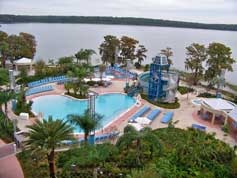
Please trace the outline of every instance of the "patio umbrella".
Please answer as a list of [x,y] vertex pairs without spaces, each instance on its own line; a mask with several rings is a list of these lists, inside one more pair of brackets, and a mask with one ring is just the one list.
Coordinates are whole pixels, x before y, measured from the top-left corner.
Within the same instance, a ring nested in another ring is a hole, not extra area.
[[128,124],[132,126],[138,131],[139,131],[143,129],[142,125],[139,123],[130,123]]
[[86,78],[83,80],[86,82],[90,81],[90,79]]
[[103,81],[111,81],[111,78],[102,78]]
[[147,117],[138,117],[134,120],[138,123],[144,125],[149,125],[151,123],[151,119],[150,121]]
[[100,81],[100,78],[92,78],[92,82],[93,81],[97,82]]

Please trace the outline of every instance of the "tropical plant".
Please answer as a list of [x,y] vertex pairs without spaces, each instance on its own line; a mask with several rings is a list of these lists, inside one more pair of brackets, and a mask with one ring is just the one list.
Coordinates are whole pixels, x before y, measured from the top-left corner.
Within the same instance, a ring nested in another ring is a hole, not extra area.
[[67,94],[70,94],[70,89],[72,88],[72,84],[68,82],[64,84],[64,88],[67,90]]
[[198,81],[202,78],[204,70],[203,63],[206,59],[207,55],[206,56],[206,51],[205,46],[197,43],[194,43],[187,47],[186,48],[186,55],[187,55],[185,63],[185,67],[187,70],[191,70],[193,74],[193,84],[196,85],[197,85]]
[[5,113],[7,117],[7,111],[8,113],[7,109],[8,110],[7,104],[8,102],[16,97],[15,93],[12,91],[0,91],[0,105],[4,104],[5,108]]
[[34,55],[36,51],[36,41],[34,36],[30,34],[21,32],[19,35],[20,36],[15,35],[11,35],[9,36],[4,32],[0,31],[0,51],[2,54],[2,64],[4,68],[5,66],[5,61],[8,59],[10,59],[13,64],[13,61],[18,59],[22,57],[27,57],[33,59]]
[[138,60],[138,62],[141,66],[141,63],[145,60],[147,56],[144,54],[149,50],[146,49],[144,45],[139,45],[136,53],[136,56]]
[[73,57],[71,56],[67,56],[69,57],[62,57],[58,59],[58,64],[61,66],[65,66],[74,64],[73,63]]
[[97,53],[93,50],[91,49],[82,49],[76,53],[75,56],[77,60],[77,64],[79,64],[79,61],[85,61],[87,65],[88,63],[89,65],[89,61],[92,55]]
[[26,144],[31,151],[34,152],[43,151],[47,156],[48,163],[50,175],[51,178],[56,178],[55,161],[55,149],[58,147],[56,146],[62,142],[60,141],[71,139],[73,130],[71,126],[66,123],[65,121],[57,119],[58,120],[53,120],[50,116],[47,121],[45,118],[42,122],[38,120],[35,121],[37,122],[33,125],[27,126],[29,128],[29,132],[25,135],[29,138],[26,142]]
[[102,82],[103,73],[106,71],[106,66],[103,64],[102,64],[99,66],[100,78]]
[[116,61],[117,63],[116,58],[118,55],[120,45],[120,41],[116,36],[108,35],[106,36],[104,36],[104,40],[100,46],[99,48],[99,52],[101,56],[101,59],[104,64],[109,64],[107,63],[114,64]]
[[35,63],[34,67],[35,71],[35,75],[38,76],[44,76],[45,74],[46,64],[43,60],[39,60]]
[[20,73],[19,77],[24,80],[28,75],[28,71],[26,66],[21,66],[19,70],[20,72]]
[[231,49],[223,44],[214,42],[214,43],[209,44],[207,51],[208,58],[206,64],[207,62],[207,67],[208,67],[205,73],[205,78],[209,83],[210,85],[213,78],[220,77],[223,71],[233,71],[232,64],[234,64],[235,60],[231,57],[232,51],[231,53]]
[[120,48],[121,52],[120,53],[120,57],[122,64],[127,64],[127,61],[128,59],[132,61],[136,58],[136,47],[139,42],[138,40],[137,42],[137,40],[127,36],[122,36],[122,38],[120,40]]
[[96,115],[92,116],[91,115],[89,111],[90,110],[86,110],[83,115],[71,114],[67,116],[70,122],[75,125],[80,127],[83,130],[84,134],[84,139],[86,144],[88,141],[88,137],[90,133],[100,126],[100,120],[104,117],[96,113],[94,114]]
[[[121,136],[117,142],[116,145],[120,150],[121,151],[127,150],[124,156],[124,164],[129,167],[140,167],[144,166],[144,162],[147,160],[151,160],[155,156],[157,156],[160,152],[161,154],[162,147],[158,138],[152,131],[150,128],[145,128],[141,131],[140,132],[136,131],[134,127],[129,125],[124,128],[124,135]],[[146,154],[145,152],[146,149]]]
[[2,111],[0,109],[0,135],[1,139],[2,139],[7,142],[12,142],[13,140],[13,136],[14,130],[13,123],[7,118],[6,117]]
[[14,109],[15,114],[21,114],[19,113],[23,112],[31,114],[31,107],[33,103],[33,101],[31,101],[27,102],[26,99],[24,87],[22,87],[19,93],[16,98],[17,100],[16,106],[15,111]]
[[167,58],[169,64],[172,65],[173,63],[171,58],[173,55],[172,48],[168,47],[166,47],[166,48],[161,50],[161,54],[165,55]]
[[3,68],[0,68],[0,85],[4,85],[8,84],[9,80],[9,74],[7,70]]
[[8,34],[2,31],[0,31],[0,47],[1,61],[0,61],[3,68],[5,68],[5,65],[7,58],[9,47],[9,45],[7,41],[8,37]]
[[49,59],[48,62],[49,65],[54,65],[55,61],[54,63],[54,59]]

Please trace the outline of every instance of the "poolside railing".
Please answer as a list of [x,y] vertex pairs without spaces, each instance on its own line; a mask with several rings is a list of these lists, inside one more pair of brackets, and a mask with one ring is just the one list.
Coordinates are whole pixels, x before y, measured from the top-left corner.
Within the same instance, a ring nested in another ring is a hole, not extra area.
[[116,66],[112,67],[113,66],[109,66],[108,65],[107,70],[113,70],[121,73],[125,75],[128,75],[130,79],[131,78],[134,78],[138,75],[136,73],[132,72],[129,71]]
[[26,91],[25,96],[33,95],[34,94],[45,92],[54,90],[53,86],[49,85],[40,87],[34,88],[32,88]]
[[59,82],[67,81],[69,79],[65,76],[57,76],[55,77],[50,77],[36,81],[28,83],[28,87],[32,88],[35,87],[43,85],[50,83]]

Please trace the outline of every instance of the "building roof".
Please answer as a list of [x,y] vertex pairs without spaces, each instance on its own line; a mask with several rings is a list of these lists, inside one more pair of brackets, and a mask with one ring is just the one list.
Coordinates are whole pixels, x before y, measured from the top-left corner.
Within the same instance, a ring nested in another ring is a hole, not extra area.
[[229,111],[233,110],[236,106],[232,103],[226,100],[219,98],[210,98],[208,99],[203,99],[203,103],[206,105],[207,105],[213,109],[216,110],[220,110],[229,112]]
[[237,107],[236,107],[227,115],[230,117],[236,122],[237,122]]
[[32,63],[32,59],[26,58],[24,57],[19,59],[13,62],[16,64],[23,64],[28,65]]

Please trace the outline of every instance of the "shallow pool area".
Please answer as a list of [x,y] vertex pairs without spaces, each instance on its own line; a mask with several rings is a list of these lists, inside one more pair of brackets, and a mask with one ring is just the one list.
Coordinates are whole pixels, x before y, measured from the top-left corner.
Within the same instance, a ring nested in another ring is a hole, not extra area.
[[[88,104],[87,105],[87,100],[79,100],[71,98],[66,96],[58,95],[45,95],[47,96],[42,96],[32,99],[33,103],[32,107],[32,111],[36,113],[43,113],[44,118],[48,119],[48,116],[52,116],[55,119],[67,119],[67,115],[70,114],[83,114],[84,112],[87,108]],[[115,93],[111,94],[105,94],[97,96],[95,102],[95,106],[96,113],[100,114],[104,116],[102,120],[101,121],[101,127],[105,126],[112,121],[123,112],[124,112],[131,107],[136,103],[135,99],[126,95],[118,93]],[[80,128],[76,127],[74,130],[75,134],[76,133],[82,132]]]
[[202,99],[194,99],[190,102],[193,102],[191,103],[197,106],[200,106],[202,102]]

